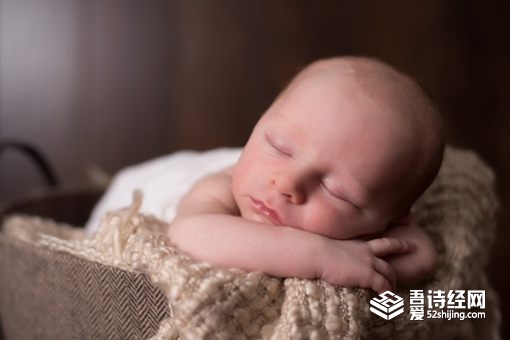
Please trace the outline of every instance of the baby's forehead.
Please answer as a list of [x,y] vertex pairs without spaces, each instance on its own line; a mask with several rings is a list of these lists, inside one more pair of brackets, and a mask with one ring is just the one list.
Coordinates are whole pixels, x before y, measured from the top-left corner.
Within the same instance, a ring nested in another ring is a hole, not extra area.
[[304,74],[299,76],[292,82],[279,99],[283,103],[289,103],[294,106],[313,105],[313,113],[318,117],[322,116],[322,109],[336,109],[339,119],[347,117],[347,112],[360,113],[367,111],[376,119],[383,116],[387,119],[395,118],[405,103],[409,101],[399,89],[372,72],[367,73],[363,72],[353,71],[349,68],[321,68],[308,72],[304,71]]
[[[309,99],[314,103],[321,103],[323,108],[326,103],[337,108],[338,113],[344,112],[347,107],[354,106],[367,109],[369,119],[380,119],[385,123],[394,122],[400,126],[413,130],[442,129],[441,119],[429,98],[420,86],[411,78],[391,66],[377,60],[363,57],[339,57],[317,61],[308,66],[295,77],[274,103],[277,111],[281,103],[288,102],[295,104],[307,104]],[[318,115],[322,112],[314,107],[313,114]],[[353,114],[358,114],[359,110],[352,110]]]

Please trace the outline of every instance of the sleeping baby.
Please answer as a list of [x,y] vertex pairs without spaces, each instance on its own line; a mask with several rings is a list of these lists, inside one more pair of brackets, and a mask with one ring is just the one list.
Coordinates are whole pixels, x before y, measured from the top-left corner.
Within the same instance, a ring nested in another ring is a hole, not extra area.
[[409,285],[426,278],[433,272],[436,260],[436,251],[430,237],[418,226],[414,224],[410,211],[413,204],[433,180],[441,164],[444,145],[442,125],[439,115],[423,90],[407,76],[380,61],[358,57],[339,57],[314,62],[296,76],[258,121],[236,164],[199,180],[181,200],[168,232],[171,243],[196,260],[207,262],[219,267],[235,267],[251,271],[260,271],[279,277],[317,278],[339,286],[369,288],[379,293],[396,289],[396,285]]

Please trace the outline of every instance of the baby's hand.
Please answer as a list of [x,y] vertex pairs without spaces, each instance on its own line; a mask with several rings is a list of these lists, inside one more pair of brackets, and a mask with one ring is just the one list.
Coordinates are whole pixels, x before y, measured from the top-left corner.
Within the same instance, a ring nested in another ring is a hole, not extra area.
[[411,243],[393,238],[378,238],[367,241],[357,240],[337,240],[325,238],[324,252],[318,255],[324,255],[319,259],[321,270],[319,277],[333,284],[351,287],[359,287],[371,289],[380,294],[388,290],[395,291],[396,287],[396,275],[392,266],[381,258],[389,255],[406,253],[412,251],[413,247]]
[[391,264],[394,269],[398,279],[399,285],[404,285],[411,286],[422,280],[431,276],[435,270],[438,256],[437,251],[431,237],[421,228],[416,225],[409,225],[405,226],[397,226],[390,228],[383,233],[381,237],[385,237],[392,238],[411,243],[414,245],[415,250],[409,253],[403,254],[392,254],[395,256],[389,256],[385,259]]

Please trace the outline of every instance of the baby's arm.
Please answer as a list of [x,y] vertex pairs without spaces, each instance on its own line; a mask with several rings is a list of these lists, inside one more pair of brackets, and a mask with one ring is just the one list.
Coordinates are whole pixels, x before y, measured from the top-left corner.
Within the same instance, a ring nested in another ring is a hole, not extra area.
[[280,277],[320,278],[337,285],[370,288],[379,293],[395,288],[395,275],[390,265],[380,257],[409,251],[409,243],[389,238],[380,238],[368,241],[354,240],[335,240],[295,228],[265,224],[247,220],[237,216],[236,206],[230,190],[230,176],[224,172],[202,179],[183,199],[178,208],[178,212],[168,231],[171,242],[196,260],[205,261],[220,267],[235,267],[247,270],[261,271]]
[[411,285],[430,276],[435,270],[437,262],[437,251],[431,238],[422,228],[414,224],[409,225],[395,226],[390,228],[380,235],[379,237],[395,238],[402,241],[408,241],[414,245],[414,251],[404,254],[397,254],[391,255],[385,258],[392,266],[396,274],[398,284],[406,286]]

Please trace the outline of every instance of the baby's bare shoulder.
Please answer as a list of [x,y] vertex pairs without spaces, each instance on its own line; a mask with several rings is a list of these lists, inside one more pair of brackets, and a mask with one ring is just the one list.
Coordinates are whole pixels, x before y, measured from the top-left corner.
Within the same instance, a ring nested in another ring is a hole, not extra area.
[[207,175],[196,182],[185,196],[181,200],[177,209],[177,214],[190,213],[218,213],[237,214],[237,206],[233,197],[231,187],[231,181],[232,177],[230,167],[221,171]]
[[232,176],[229,168],[225,169],[205,176],[198,180],[192,187],[189,193],[199,193],[205,196],[205,197],[210,196],[225,195],[227,194],[231,196],[231,186]]

